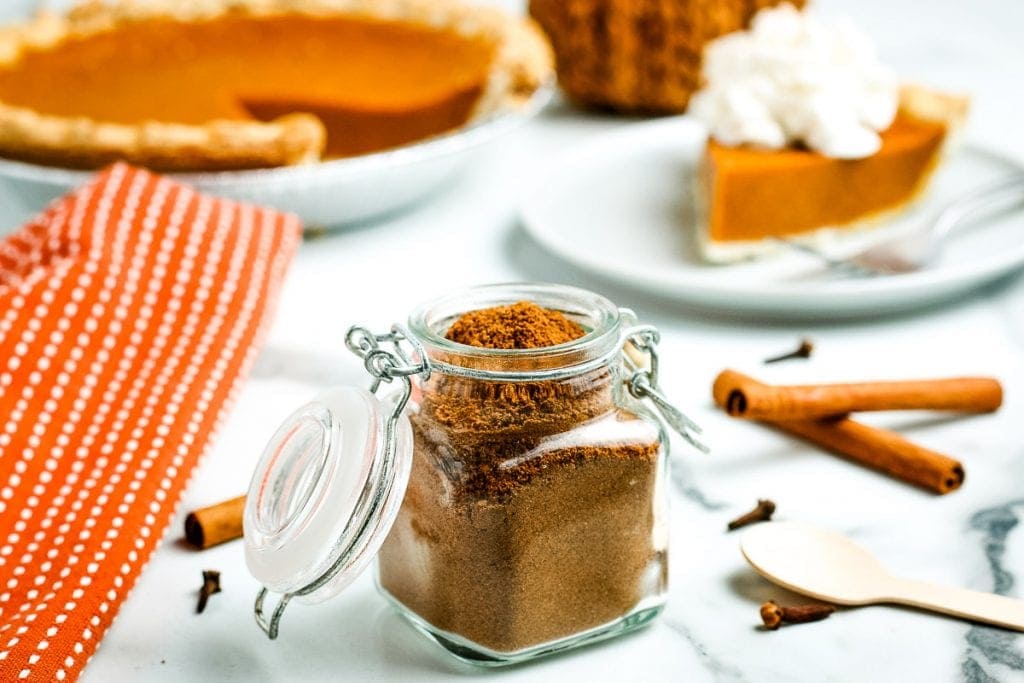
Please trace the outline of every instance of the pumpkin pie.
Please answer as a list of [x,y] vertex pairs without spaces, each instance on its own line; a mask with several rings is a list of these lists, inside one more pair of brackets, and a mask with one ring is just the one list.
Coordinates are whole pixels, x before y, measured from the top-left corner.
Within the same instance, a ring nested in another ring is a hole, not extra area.
[[701,167],[696,175],[695,202],[704,257],[712,261],[733,261],[760,255],[778,246],[772,239],[783,238],[821,245],[873,226],[894,213],[905,209],[921,196],[967,112],[967,99],[910,85],[901,89],[898,113],[889,128],[881,132],[881,148],[873,155],[859,159],[837,159],[803,148],[771,150],[743,146],[729,147],[709,138]]
[[496,10],[449,0],[122,0],[113,3],[91,2],[63,15],[48,14],[0,33],[0,156],[60,167],[95,168],[120,159],[160,170],[193,171],[274,167],[358,155],[396,147],[457,129],[498,111],[522,106],[549,77],[553,62],[546,40],[532,23]]

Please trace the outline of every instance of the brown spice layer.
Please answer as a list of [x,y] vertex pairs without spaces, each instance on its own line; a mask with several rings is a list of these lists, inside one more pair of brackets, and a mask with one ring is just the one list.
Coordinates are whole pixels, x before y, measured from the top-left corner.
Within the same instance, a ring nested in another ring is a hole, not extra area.
[[[504,442],[513,439],[537,438],[567,430],[614,407],[611,388],[611,374],[605,369],[584,376],[560,382],[492,382],[448,376],[433,377],[422,393],[422,412],[452,437],[462,440],[466,446],[473,445],[479,450],[495,439]],[[511,444],[502,448],[504,452],[511,448],[524,452],[522,445]]]
[[[451,497],[499,500],[516,489],[531,482],[535,476],[561,465],[579,466],[595,459],[646,459],[649,451],[657,451],[657,433],[633,414],[616,411],[608,384],[610,379],[605,372],[602,385],[571,398],[553,396],[534,402],[504,402],[500,400],[452,400],[444,394],[434,394],[425,399],[419,414],[412,416],[413,427],[423,437],[417,444],[436,457],[457,462],[450,473]],[[640,432],[645,434],[639,445],[623,442],[614,442],[600,447],[587,444],[590,432],[600,428],[619,435]],[[550,389],[550,383],[537,385]],[[565,445],[552,448],[553,442]]]
[[471,346],[495,349],[527,349],[549,347],[569,342],[584,336],[585,331],[580,325],[564,316],[561,312],[543,308],[534,303],[524,301],[513,304],[474,311],[464,314],[450,327],[446,335],[449,340]]
[[[398,518],[380,554],[380,583],[391,595],[432,625],[500,652],[514,652],[603,625],[629,613],[643,597],[663,592],[668,575],[665,550],[654,547],[655,491],[660,450],[656,441],[621,446],[570,448],[551,451],[496,479],[481,475],[500,491],[490,497],[478,497],[459,487],[446,448],[429,440],[420,421],[415,428],[416,452],[410,483]],[[483,488],[473,475],[467,482],[470,492]]]

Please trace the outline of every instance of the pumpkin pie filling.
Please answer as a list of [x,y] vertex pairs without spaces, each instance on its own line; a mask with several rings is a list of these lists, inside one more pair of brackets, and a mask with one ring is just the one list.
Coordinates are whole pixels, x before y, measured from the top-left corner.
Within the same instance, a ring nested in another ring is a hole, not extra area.
[[272,120],[291,113],[308,113],[318,117],[327,129],[326,157],[342,157],[390,148],[457,128],[467,122],[487,80],[495,46],[490,42],[424,26],[362,18],[291,15],[270,17],[223,17],[201,22],[153,20],[81,37],[70,38],[50,48],[26,50],[16,63],[0,71],[0,101],[46,114],[128,124],[152,121],[199,125],[214,120]]
[[803,149],[764,150],[747,147],[729,147],[712,140],[707,145],[703,180],[707,193],[707,236],[714,242],[751,241],[771,237],[808,233],[826,226],[842,226],[901,207],[920,192],[938,158],[948,128],[943,122],[924,120],[902,110],[888,130],[881,133],[882,147],[877,153],[864,159],[838,160]]

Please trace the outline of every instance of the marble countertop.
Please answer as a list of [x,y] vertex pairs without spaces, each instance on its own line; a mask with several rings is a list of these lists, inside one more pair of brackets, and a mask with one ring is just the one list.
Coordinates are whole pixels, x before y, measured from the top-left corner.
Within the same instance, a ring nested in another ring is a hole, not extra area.
[[[941,307],[900,317],[817,324],[746,320],[692,310],[591,278],[548,256],[527,238],[516,222],[514,206],[521,184],[544,159],[595,133],[630,124],[625,120],[580,113],[557,103],[531,125],[493,147],[471,173],[423,208],[380,224],[309,240],[294,266],[271,337],[231,419],[189,487],[178,517],[87,669],[83,681],[462,680],[475,676],[504,681],[888,681],[1024,681],[1024,640],[1011,633],[890,606],[843,610],[824,622],[766,633],[758,628],[758,606],[765,599],[798,600],[761,579],[746,566],[725,523],[766,496],[778,502],[777,518],[808,521],[846,533],[878,555],[891,570],[906,576],[1024,597],[1015,575],[1024,565],[1024,441],[1024,279],[1018,276]],[[343,331],[355,321],[384,328],[429,296],[463,285],[507,280],[540,280],[570,283],[600,291],[663,330],[664,385],[673,398],[705,426],[714,454],[705,457],[679,446],[672,454],[671,602],[659,621],[638,633],[580,651],[508,670],[485,672],[455,664],[398,617],[378,594],[368,574],[329,604],[291,607],[278,641],[270,643],[252,621],[252,603],[258,586],[245,570],[240,543],[196,553],[179,541],[183,512],[241,493],[267,437],[294,406],[334,383],[365,381],[357,364],[342,348]],[[960,418],[904,413],[869,418],[872,423],[896,427],[916,441],[961,458],[968,474],[963,489],[942,498],[918,491],[759,427],[729,420],[711,407],[708,388],[719,370],[731,366],[779,383],[977,374],[996,375],[1006,384],[1006,405],[995,415]],[[849,13],[877,39],[882,56],[908,77],[974,93],[975,105],[968,136],[1024,160],[1024,92],[1019,85],[1024,67],[1024,17],[1015,0],[983,0],[969,4],[952,0],[821,0],[822,10]],[[221,569],[224,589],[200,617],[192,611],[202,568]],[[813,359],[764,368],[760,359],[793,347],[802,335],[817,342]]]

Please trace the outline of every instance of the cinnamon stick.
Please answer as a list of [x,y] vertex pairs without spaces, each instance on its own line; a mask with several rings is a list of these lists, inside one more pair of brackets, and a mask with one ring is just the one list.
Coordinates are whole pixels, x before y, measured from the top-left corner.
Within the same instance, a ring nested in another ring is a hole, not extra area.
[[714,382],[713,393],[716,403],[734,417],[774,421],[785,420],[803,420],[843,415],[853,412],[868,411],[922,409],[973,412],[993,412],[1002,404],[1002,387],[997,380],[989,378],[958,378],[931,380],[797,386],[776,386],[765,384],[734,370],[724,370]]
[[243,537],[242,521],[245,502],[245,495],[215,505],[191,512],[185,519],[185,536],[187,541],[197,548],[204,549],[232,540]]
[[962,485],[965,475],[963,465],[957,460],[915,444],[892,432],[863,424],[846,417],[818,420],[794,421],[781,421],[768,423],[788,433],[798,436],[823,448],[911,484],[916,485],[939,494],[949,493]]

